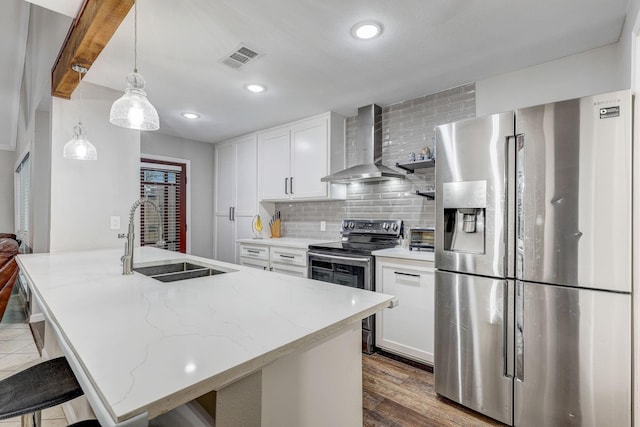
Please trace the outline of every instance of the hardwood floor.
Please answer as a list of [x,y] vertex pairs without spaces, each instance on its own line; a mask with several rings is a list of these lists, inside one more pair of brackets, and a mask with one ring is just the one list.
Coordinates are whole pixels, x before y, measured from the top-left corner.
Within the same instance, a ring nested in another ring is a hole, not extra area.
[[403,363],[378,354],[363,355],[363,411],[364,427],[420,427],[443,426],[503,426],[503,424],[472,411],[446,399],[437,396],[434,390],[433,379],[433,373]]

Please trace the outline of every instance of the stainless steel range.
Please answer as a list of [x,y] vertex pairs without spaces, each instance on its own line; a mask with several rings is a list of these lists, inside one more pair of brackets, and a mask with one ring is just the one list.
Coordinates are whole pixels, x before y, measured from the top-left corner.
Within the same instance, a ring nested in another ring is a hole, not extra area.
[[[403,233],[403,222],[399,220],[353,220],[342,220],[341,233],[342,237],[341,242],[313,245],[309,246],[308,257],[308,277],[313,279],[366,290],[375,291],[375,259],[371,253],[376,250],[390,248],[397,246]],[[375,323],[375,317],[371,316],[363,320],[362,343],[362,351],[370,355],[374,351]]]

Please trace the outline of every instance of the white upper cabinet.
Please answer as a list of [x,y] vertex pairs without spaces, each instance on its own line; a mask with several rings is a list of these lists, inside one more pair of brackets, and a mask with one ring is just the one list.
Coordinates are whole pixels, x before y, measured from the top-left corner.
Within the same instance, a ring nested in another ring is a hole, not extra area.
[[215,211],[216,215],[224,215],[228,212],[229,208],[235,205],[236,183],[236,148],[235,144],[221,144],[216,146],[215,150],[216,154],[215,171]]
[[236,149],[236,192],[235,197],[236,215],[253,217],[257,212],[258,205],[257,200],[257,160],[256,137],[255,133],[244,138],[240,139],[235,143]]
[[283,199],[288,198],[289,193],[290,163],[290,130],[287,126],[259,133],[258,138],[259,153],[258,156],[258,168],[260,199]]
[[258,169],[259,199],[265,201],[342,199],[346,198],[346,187],[342,184],[332,184],[321,182],[320,178],[345,168],[344,118],[331,112],[258,133]]

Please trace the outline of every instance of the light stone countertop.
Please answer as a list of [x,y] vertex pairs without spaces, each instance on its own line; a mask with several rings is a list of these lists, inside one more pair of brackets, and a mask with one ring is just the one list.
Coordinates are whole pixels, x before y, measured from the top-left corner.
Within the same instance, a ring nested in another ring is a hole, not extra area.
[[235,242],[243,244],[248,244],[266,246],[275,246],[302,249],[308,249],[308,245],[326,243],[340,241],[340,238],[332,239],[318,239],[296,238],[291,238],[284,237],[280,238],[247,239],[239,239]]
[[211,390],[218,390],[238,379],[258,371],[278,358],[304,348],[388,306],[393,296],[285,275],[153,248],[136,248],[134,262],[138,266],[182,259],[231,271],[224,274],[169,283],[162,283],[138,273],[121,275],[120,249],[65,253],[18,255],[18,260],[46,314],[47,320],[54,322],[79,365],[75,367],[87,375],[101,402],[116,423],[146,412],[150,419]]
[[408,260],[429,261],[434,262],[434,252],[427,251],[411,250],[407,248],[399,247],[394,247],[396,248],[384,249],[371,252],[374,256],[381,257],[399,258]]

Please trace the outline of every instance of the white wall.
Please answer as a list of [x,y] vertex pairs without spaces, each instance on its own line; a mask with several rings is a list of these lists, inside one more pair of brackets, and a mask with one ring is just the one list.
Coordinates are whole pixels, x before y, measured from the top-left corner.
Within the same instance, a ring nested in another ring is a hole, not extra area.
[[476,81],[476,113],[477,117],[512,109],[618,90],[630,88],[630,71],[627,67],[630,55],[627,42],[620,42],[524,69]]
[[[117,238],[117,234],[126,232],[130,207],[139,197],[139,174],[140,132],[115,126],[109,123],[109,111],[114,100],[121,96],[121,92],[82,82],[70,100],[53,98],[51,116],[52,120],[51,187],[51,223],[50,252],[124,247],[124,240]],[[90,142],[97,148],[98,161],[84,161],[63,159],[63,145],[73,137],[73,127],[77,124],[79,110],[78,95],[82,96],[82,121],[86,128]],[[121,217],[121,230],[110,230],[110,219],[112,215]],[[120,263],[119,259],[114,259],[114,263]]]
[[18,156],[28,144],[32,142],[35,123],[34,118],[35,112],[40,104],[48,105],[51,91],[51,70],[63,42],[69,29],[72,19],[43,8],[33,5],[31,11],[23,80],[18,127],[17,133],[16,152]]
[[14,216],[14,177],[13,170],[15,159],[15,153],[12,151],[6,151],[0,150],[0,233],[12,233],[15,231]]
[[26,47],[16,134],[16,151],[0,151],[0,231],[15,232],[14,215],[14,166],[18,156],[24,154],[26,147],[31,146],[32,165],[31,170],[32,193],[30,226],[31,230],[28,246],[33,247],[36,241],[40,251],[48,251],[48,182],[49,178],[48,155],[50,140],[48,118],[41,119],[39,133],[36,137],[36,112],[41,105],[48,109],[50,102],[50,77],[51,69],[70,26],[72,19],[40,7],[31,5],[30,9],[28,39]]
[[31,213],[32,217],[31,226],[32,248],[33,252],[39,253],[48,252],[50,244],[50,199],[51,177],[51,148],[50,115],[48,111],[36,111],[35,116],[34,139],[33,139],[31,163],[33,172],[31,179]]
[[190,182],[191,188],[191,200],[186,202],[191,205],[191,254],[211,258],[213,254],[213,194],[214,176],[213,165],[214,145],[174,137],[155,132],[149,132],[141,134],[141,153],[190,160],[191,170]]

